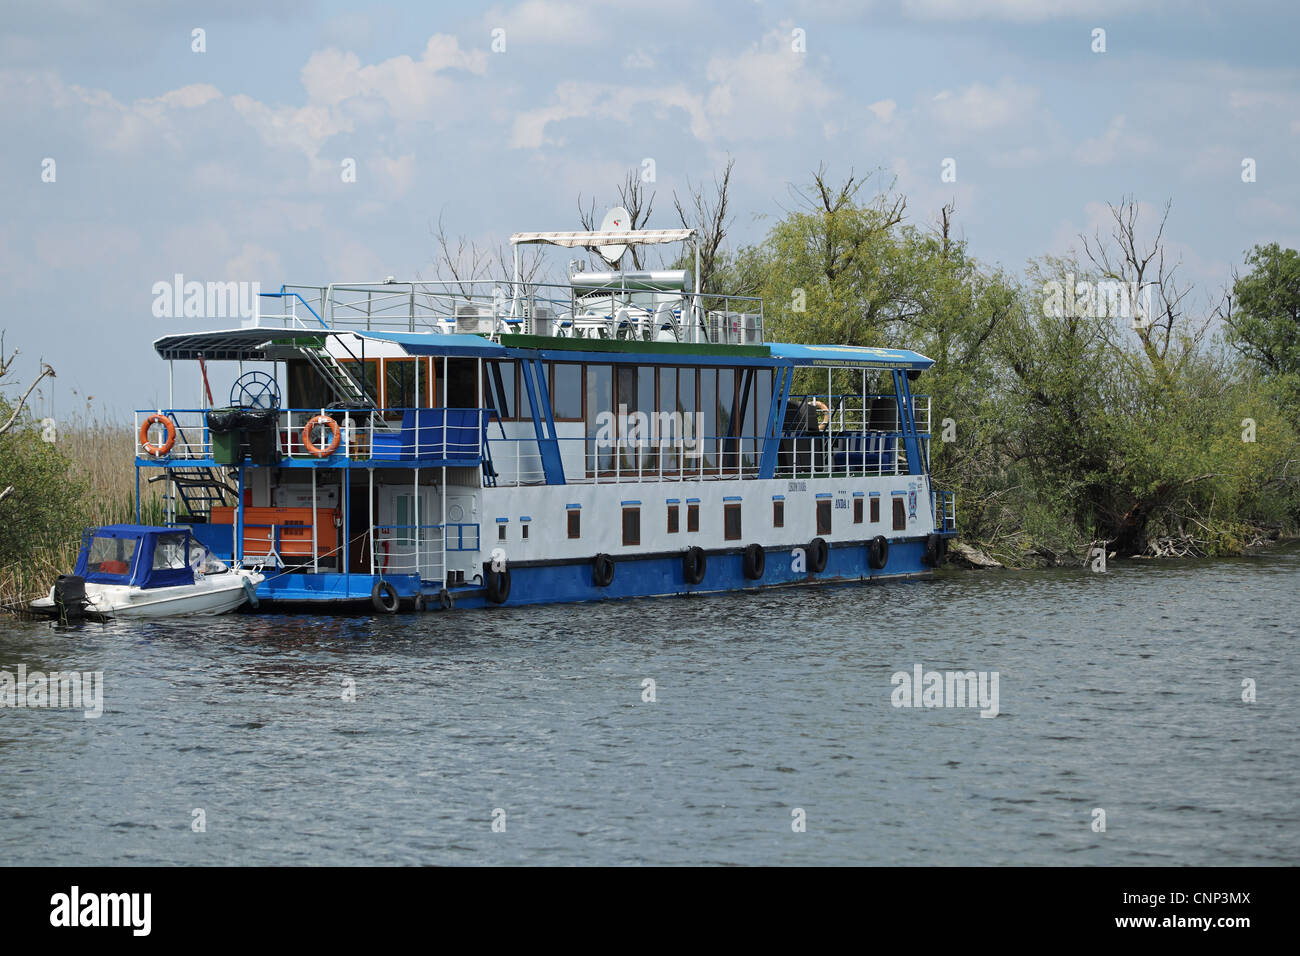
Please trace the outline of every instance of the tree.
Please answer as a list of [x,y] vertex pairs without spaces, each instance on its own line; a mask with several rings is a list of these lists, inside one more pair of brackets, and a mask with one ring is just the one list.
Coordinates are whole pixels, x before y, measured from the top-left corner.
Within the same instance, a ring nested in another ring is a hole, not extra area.
[[[41,362],[38,374],[12,408],[7,420],[0,427],[0,436],[7,434],[19,420],[25,409],[27,400],[42,380],[47,377],[55,377],[55,371],[49,364]],[[0,386],[11,372],[13,364],[19,354],[17,349],[8,354],[4,344],[4,334],[0,332]],[[6,485],[0,492],[0,502],[10,496],[15,490],[14,485]]]
[[1230,304],[1226,318],[1226,338],[1229,344],[1268,376],[1300,375],[1300,253],[1293,249],[1281,249],[1277,243],[1254,246],[1245,258],[1250,270],[1245,276],[1235,274]]
[[[627,230],[645,229],[653,210],[653,203],[656,195],[655,191],[646,192],[645,183],[637,169],[632,169],[627,173],[624,181],[617,189],[619,196],[619,204],[629,212],[629,221],[626,225]],[[584,231],[590,232],[597,231],[599,224],[596,214],[596,205],[594,196],[588,209],[584,209],[580,193],[578,200],[579,217]],[[640,270],[643,266],[643,250],[633,244],[629,248],[634,270]],[[604,269],[606,265],[603,260],[593,260]]]

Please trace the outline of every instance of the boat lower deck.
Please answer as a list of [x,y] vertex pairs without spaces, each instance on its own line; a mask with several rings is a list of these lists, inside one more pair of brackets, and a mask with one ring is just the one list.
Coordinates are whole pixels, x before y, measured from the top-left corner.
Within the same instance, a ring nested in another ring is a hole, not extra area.
[[[257,589],[258,611],[351,611],[384,613],[595,601],[600,600],[765,590],[770,588],[911,578],[931,574],[936,564],[935,540],[922,539],[891,541],[883,568],[873,568],[871,541],[834,543],[826,550],[824,566],[818,571],[809,566],[814,547],[786,547],[765,549],[760,569],[743,548],[704,552],[703,567],[691,568],[686,552],[623,556],[598,569],[598,556],[585,560],[518,562],[501,573],[486,572],[492,581],[476,580],[444,590],[438,582],[421,581],[417,576],[290,572],[268,577]],[[698,584],[687,578],[699,576]]]

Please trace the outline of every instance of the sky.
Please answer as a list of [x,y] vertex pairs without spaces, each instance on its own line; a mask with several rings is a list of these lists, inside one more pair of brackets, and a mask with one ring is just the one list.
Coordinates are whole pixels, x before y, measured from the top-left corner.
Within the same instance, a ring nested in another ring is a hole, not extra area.
[[46,360],[59,376],[43,385],[36,412],[64,416],[87,405],[112,418],[166,403],[168,370],[149,345],[159,335],[238,322],[154,315],[155,284],[173,279],[301,284],[434,277],[434,226],[494,248],[513,232],[578,229],[578,195],[610,207],[626,171],[654,169],[655,226],[675,227],[671,197],[734,162],[732,243],[757,242],[792,203],[790,190],[823,164],[833,179],[873,173],[906,195],[909,222],[931,226],[945,202],[956,202],[956,227],[980,261],[1020,273],[1030,257],[1068,252],[1107,221],[1107,204],[1132,194],[1149,214],[1173,202],[1165,237],[1184,278],[1206,291],[1222,288],[1256,242],[1300,246],[1300,69],[1294,49],[1300,5],[1262,0],[1221,3],[1148,0],[889,0],[829,2],[529,0],[498,4],[253,0],[201,3],[48,0],[6,7],[0,23],[0,254],[6,349],[21,352],[4,391],[12,396]]

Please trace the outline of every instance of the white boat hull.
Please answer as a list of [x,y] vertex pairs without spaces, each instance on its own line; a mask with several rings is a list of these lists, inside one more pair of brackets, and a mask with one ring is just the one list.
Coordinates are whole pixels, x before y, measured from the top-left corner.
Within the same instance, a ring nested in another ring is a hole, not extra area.
[[[245,579],[255,586],[265,579],[261,573],[241,569],[227,572],[202,576],[191,585],[145,589],[135,586],[86,583],[87,615],[129,618],[145,618],[179,616],[209,616],[231,612],[242,606],[249,598],[244,585]],[[32,602],[32,611],[51,613],[55,610],[52,590],[50,596]]]

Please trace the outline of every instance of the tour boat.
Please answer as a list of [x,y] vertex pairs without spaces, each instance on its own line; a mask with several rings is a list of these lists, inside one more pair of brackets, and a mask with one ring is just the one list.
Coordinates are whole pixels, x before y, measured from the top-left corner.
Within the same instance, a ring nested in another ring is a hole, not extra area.
[[255,598],[255,589],[265,576],[252,569],[232,569],[195,540],[187,528],[115,525],[87,531],[73,574],[60,576],[48,596],[32,602],[30,610],[67,620],[82,618],[148,617],[213,615],[233,611]]
[[[625,271],[616,267],[626,246],[696,242],[693,229],[514,234],[515,272],[509,280],[481,282],[396,281],[287,287],[261,295],[268,307],[233,329],[180,331],[154,342],[176,392],[175,363],[193,363],[201,405],[138,411],[137,471],[166,484],[167,520],[236,568],[264,569],[256,594],[261,608],[426,610],[760,590],[791,585],[894,579],[932,574],[955,531],[953,496],[930,486],[929,400],[911,387],[933,361],[907,349],[766,342],[762,300],[695,289],[691,269]],[[608,270],[570,261],[567,284],[537,283],[520,275],[520,247],[539,243],[603,254]],[[228,407],[212,408],[211,378],[225,362],[233,383]]]

